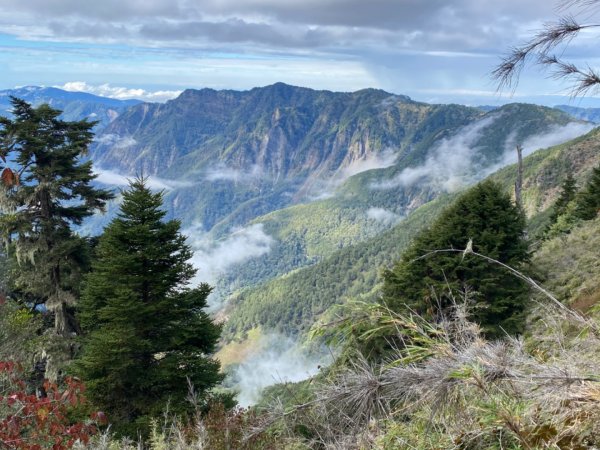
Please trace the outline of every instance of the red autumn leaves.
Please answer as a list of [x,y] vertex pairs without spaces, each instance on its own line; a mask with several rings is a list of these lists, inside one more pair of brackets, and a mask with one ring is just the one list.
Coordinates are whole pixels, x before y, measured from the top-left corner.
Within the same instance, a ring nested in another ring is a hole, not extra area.
[[101,412],[94,412],[88,420],[76,421],[71,418],[85,405],[84,386],[80,381],[74,378],[66,378],[64,387],[60,388],[55,384],[46,381],[43,386],[46,395],[42,396],[27,393],[25,382],[21,379],[22,369],[11,361],[0,361],[0,397],[0,446],[22,450],[40,450],[44,449],[63,450],[71,448],[77,441],[87,443],[92,435],[98,432],[98,425],[103,425],[107,423],[105,415]]

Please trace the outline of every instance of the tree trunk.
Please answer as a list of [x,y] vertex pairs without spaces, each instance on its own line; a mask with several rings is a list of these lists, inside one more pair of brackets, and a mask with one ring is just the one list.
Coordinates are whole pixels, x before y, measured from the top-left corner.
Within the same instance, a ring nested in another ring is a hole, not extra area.
[[54,310],[55,320],[55,324],[54,328],[57,335],[67,337],[72,331],[69,325],[69,317],[66,306],[65,302],[60,302]]
[[521,145],[517,145],[516,147],[518,159],[517,175],[517,179],[515,183],[515,202],[517,206],[521,208],[523,207],[522,202],[522,194],[523,172],[522,149]]

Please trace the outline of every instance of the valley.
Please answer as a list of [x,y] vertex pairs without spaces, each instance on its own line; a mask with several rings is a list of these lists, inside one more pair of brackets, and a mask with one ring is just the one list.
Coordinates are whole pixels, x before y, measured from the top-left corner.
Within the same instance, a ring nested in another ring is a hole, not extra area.
[[[164,189],[168,216],[179,218],[196,253],[192,261],[200,270],[195,278],[217,287],[210,300],[216,317],[225,321],[221,354],[243,343],[246,336],[286,337],[289,351],[300,352],[313,325],[328,316],[330,308],[356,298],[371,300],[377,298],[381,269],[397,259],[412,238],[464,189],[489,175],[510,192],[515,167],[501,168],[516,160],[515,145],[524,145],[525,154],[575,138],[593,127],[557,109],[514,103],[487,111],[456,105],[428,105],[405,97],[371,89],[350,93],[319,91],[279,84],[247,91],[189,90],[164,104],[122,102],[63,94],[32,90],[15,94],[30,93],[64,107],[66,117],[91,118],[114,111],[110,121],[100,121],[90,155],[102,185],[123,186],[135,173],[147,175],[157,189]],[[534,217],[551,204],[555,184],[568,166],[579,175],[596,162],[595,134],[580,138],[576,153],[569,144],[534,153],[525,160],[524,198],[528,215]],[[258,353],[239,351],[225,359],[235,367],[257,366],[256,359],[270,350],[266,343]],[[82,229],[94,234],[107,222],[118,204],[118,197],[106,216],[92,218]],[[282,379],[306,369],[292,364],[281,375]]]

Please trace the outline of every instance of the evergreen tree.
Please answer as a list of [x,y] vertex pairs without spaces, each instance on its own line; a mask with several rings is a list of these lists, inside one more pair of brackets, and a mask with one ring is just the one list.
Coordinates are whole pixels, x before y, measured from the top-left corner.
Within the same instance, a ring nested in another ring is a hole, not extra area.
[[81,157],[86,153],[93,136],[91,129],[95,123],[86,121],[67,122],[59,119],[60,111],[45,105],[34,108],[24,101],[12,97],[13,118],[0,118],[0,157],[4,163],[0,186],[0,232],[15,267],[10,276],[10,288],[31,307],[43,304],[55,314],[55,331],[61,335],[68,335],[77,328],[69,309],[76,298],[80,275],[86,264],[86,241],[72,232],[71,226],[82,224],[83,219],[104,208],[106,201],[113,197],[110,192],[92,187],[90,182],[95,178],[90,161],[82,162]]
[[486,180],[467,192],[441,214],[431,227],[421,232],[393,268],[384,272],[383,300],[393,311],[408,307],[431,318],[450,304],[449,290],[458,299],[466,286],[474,292],[477,305],[473,312],[474,318],[490,336],[501,333],[500,328],[512,334],[521,331],[523,313],[528,293],[527,286],[503,268],[466,252],[441,252],[425,255],[436,250],[453,249],[465,249],[470,241],[473,251],[498,260],[519,270],[528,259],[527,243],[524,238],[525,219],[523,213],[496,184]]
[[210,358],[220,334],[220,327],[214,324],[203,310],[211,288],[205,284],[193,289],[186,287],[196,272],[188,261],[193,254],[180,231],[180,223],[175,220],[164,222],[165,213],[162,209],[163,193],[152,193],[142,179],[136,179],[123,194],[123,202],[118,215],[107,227],[98,244],[92,270],[85,282],[79,316],[84,334],[81,357],[75,362],[75,371],[87,384],[89,397],[95,405],[110,414],[111,421],[122,434],[147,429],[149,418],[159,415],[170,400],[170,412],[183,413],[189,405],[185,400],[188,391],[188,378],[198,393],[205,392],[221,380],[218,361]]
[[552,212],[550,217],[551,223],[555,223],[557,221],[558,217],[566,213],[568,204],[575,199],[577,191],[576,187],[576,183],[571,173],[568,173],[567,177],[563,182],[561,186],[561,191],[559,196],[555,202],[552,208]]
[[589,181],[576,198],[576,202],[575,215],[579,218],[585,220],[590,220],[596,218],[600,211],[600,165],[599,165],[593,169],[591,178]]

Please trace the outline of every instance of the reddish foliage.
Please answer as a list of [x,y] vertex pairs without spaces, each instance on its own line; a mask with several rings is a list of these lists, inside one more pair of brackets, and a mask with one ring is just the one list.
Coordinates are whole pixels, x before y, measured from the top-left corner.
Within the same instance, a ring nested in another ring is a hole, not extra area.
[[46,381],[43,386],[47,396],[40,397],[26,393],[26,386],[21,377],[22,369],[12,361],[0,361],[0,433],[0,447],[23,450],[39,450],[43,449],[62,450],[70,448],[78,441],[85,443],[89,442],[90,437],[97,432],[97,425],[106,424],[106,419],[103,413],[98,412],[93,414],[89,421],[73,423],[68,416],[73,410],[85,404],[84,387],[80,381],[74,378],[66,378],[65,387],[61,389],[56,384]]

